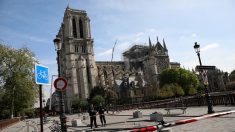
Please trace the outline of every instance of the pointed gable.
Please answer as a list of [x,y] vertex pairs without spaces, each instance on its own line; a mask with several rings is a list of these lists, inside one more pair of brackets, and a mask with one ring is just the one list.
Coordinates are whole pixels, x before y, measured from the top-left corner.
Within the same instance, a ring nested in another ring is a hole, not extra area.
[[158,36],[157,38],[157,42],[155,46],[155,50],[157,54],[157,55],[161,55],[165,54],[165,49],[162,45],[158,40]]

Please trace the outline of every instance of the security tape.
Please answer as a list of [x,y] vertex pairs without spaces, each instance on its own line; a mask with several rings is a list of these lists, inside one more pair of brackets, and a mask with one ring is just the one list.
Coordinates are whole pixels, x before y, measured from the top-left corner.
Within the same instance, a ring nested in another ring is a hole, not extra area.
[[[173,122],[166,126],[166,127],[170,127],[174,126],[181,125],[194,122],[204,119],[208,118],[221,116],[226,115],[233,113],[235,113],[235,110],[231,110],[231,111],[222,112],[218,113],[209,114],[198,117],[192,118],[191,119],[179,120],[175,122]],[[132,130],[126,132],[145,132],[159,130],[165,127],[163,123],[163,127],[162,125],[151,126],[139,128]]]

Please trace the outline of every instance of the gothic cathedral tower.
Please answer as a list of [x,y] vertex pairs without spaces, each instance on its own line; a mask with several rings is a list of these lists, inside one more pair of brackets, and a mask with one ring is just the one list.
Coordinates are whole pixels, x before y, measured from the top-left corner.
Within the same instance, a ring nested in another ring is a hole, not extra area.
[[93,43],[93,39],[91,38],[90,25],[90,20],[85,11],[81,10],[77,10],[67,7],[65,11],[63,21],[60,28],[58,35],[61,39],[62,43],[62,48],[60,52],[60,59],[61,75],[66,78],[68,82],[68,86],[65,93],[65,100],[66,110],[69,111],[71,106],[71,101],[74,97],[78,97],[81,99],[87,99],[91,90],[96,85],[97,69],[94,58]]

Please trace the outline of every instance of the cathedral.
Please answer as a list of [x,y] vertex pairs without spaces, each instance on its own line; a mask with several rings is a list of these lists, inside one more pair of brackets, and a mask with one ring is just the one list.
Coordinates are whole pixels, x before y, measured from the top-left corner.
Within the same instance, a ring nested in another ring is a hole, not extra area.
[[[168,51],[164,38],[161,44],[157,39],[157,43],[152,43],[149,37],[149,42],[148,46],[146,45],[137,44],[126,50],[123,54],[124,61],[95,61],[93,48],[94,44],[90,29],[90,20],[85,10],[78,10],[67,7],[65,11],[63,21],[61,25],[60,29],[57,35],[61,39],[62,43],[62,48],[60,52],[60,75],[67,79],[68,85],[65,94],[65,102],[66,110],[70,110],[71,105],[71,101],[76,95],[81,99],[88,99],[91,90],[96,86],[101,86],[105,88],[114,90],[118,95],[119,98],[125,97],[130,98],[135,102],[140,101],[146,96],[148,96],[151,92],[149,88],[150,84],[158,84],[158,76],[161,72],[163,70],[167,68],[175,68],[180,67],[180,64],[176,62],[170,62],[169,58]],[[121,86],[127,86],[126,88]]]

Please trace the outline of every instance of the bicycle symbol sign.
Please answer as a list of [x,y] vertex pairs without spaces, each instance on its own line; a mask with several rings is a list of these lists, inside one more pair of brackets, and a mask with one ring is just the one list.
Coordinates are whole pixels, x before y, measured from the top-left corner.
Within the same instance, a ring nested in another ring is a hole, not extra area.
[[35,67],[35,76],[36,84],[49,84],[49,80],[48,67],[43,66],[38,64],[36,64]]

